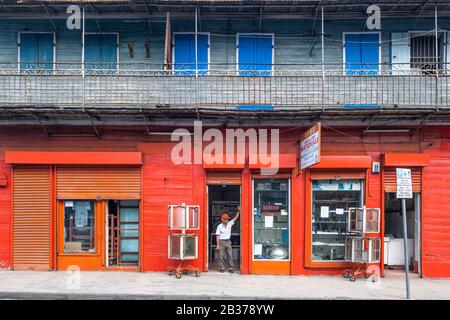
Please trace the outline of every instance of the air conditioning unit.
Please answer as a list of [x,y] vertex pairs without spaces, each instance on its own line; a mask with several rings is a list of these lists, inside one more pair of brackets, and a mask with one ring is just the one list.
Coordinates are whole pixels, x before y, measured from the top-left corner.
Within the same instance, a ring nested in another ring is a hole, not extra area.
[[168,258],[171,259],[182,260],[197,259],[198,255],[198,236],[195,234],[169,234],[168,243]]
[[198,230],[200,225],[199,221],[200,217],[200,206],[194,206],[182,204],[183,205],[168,205],[168,226],[170,230]]
[[380,254],[381,242],[379,238],[361,237],[346,237],[345,256],[345,260],[347,261],[363,263],[375,263],[380,261]]
[[348,225],[348,232],[355,234],[376,233],[380,232],[380,208],[368,208],[364,207],[362,208],[349,208]]

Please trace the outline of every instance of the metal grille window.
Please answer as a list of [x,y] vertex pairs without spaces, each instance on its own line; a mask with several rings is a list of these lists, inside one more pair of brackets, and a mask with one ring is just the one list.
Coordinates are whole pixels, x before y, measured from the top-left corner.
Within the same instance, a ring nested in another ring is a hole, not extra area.
[[411,39],[411,66],[413,69],[424,70],[424,73],[429,73],[429,70],[434,70],[441,69],[443,61],[443,35],[439,34],[437,41],[438,41],[437,48],[437,56],[436,53],[436,39],[435,35],[417,36],[413,36]]

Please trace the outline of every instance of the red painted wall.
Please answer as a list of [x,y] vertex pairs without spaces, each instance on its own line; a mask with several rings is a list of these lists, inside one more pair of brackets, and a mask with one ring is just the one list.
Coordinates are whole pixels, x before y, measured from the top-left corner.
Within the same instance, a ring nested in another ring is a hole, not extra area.
[[[13,133],[0,133],[0,172],[5,171],[8,177],[8,187],[0,187],[0,259],[6,267],[10,265],[10,224],[11,212],[10,167],[4,163],[4,150],[80,151],[140,151],[144,154],[142,207],[143,215],[143,271],[165,271],[169,263],[167,256],[167,205],[179,203],[196,204],[201,205],[201,213],[206,211],[206,190],[205,181],[206,175],[201,165],[173,165],[170,158],[172,144],[163,141],[151,140],[141,134],[114,134],[113,128],[100,139],[92,138],[51,138],[32,130]],[[423,274],[428,277],[450,277],[450,129],[424,128],[420,133],[413,136],[402,134],[380,135],[371,134],[363,137],[360,129],[350,130],[340,129],[341,133],[325,128],[322,135],[322,155],[371,155],[374,161],[380,161],[382,153],[426,153],[430,155],[430,166],[424,169],[423,200]],[[304,174],[299,175],[295,169],[292,173],[292,200],[291,229],[296,231],[291,234],[292,256],[290,269],[292,274],[337,274],[340,270],[305,269],[304,264],[305,229],[304,194]],[[244,169],[242,191],[242,227],[247,231],[243,236],[243,252],[248,252],[243,258],[243,272],[252,272],[251,258],[248,253],[250,248],[251,201],[250,178],[250,171]],[[382,207],[382,195],[381,174],[369,174],[367,206]],[[280,153],[295,153],[298,139],[303,130],[289,130],[284,133],[282,128]],[[197,266],[205,267],[206,247],[201,245]],[[203,214],[199,243],[204,243],[206,215]]]

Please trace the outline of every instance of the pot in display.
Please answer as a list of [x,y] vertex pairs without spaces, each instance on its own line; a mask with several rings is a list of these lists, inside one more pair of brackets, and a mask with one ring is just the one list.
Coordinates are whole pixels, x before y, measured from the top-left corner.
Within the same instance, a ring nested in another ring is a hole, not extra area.
[[269,251],[269,257],[273,259],[283,259],[287,257],[288,257],[288,250],[283,246],[273,246]]

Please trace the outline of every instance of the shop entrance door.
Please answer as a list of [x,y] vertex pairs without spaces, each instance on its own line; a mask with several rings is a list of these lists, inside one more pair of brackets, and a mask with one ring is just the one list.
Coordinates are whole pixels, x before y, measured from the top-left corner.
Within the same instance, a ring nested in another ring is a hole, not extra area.
[[[404,268],[404,263],[403,230],[401,200],[396,198],[396,193],[392,192],[385,192],[385,223],[384,246],[384,263],[387,269]],[[420,234],[421,226],[421,193],[413,193],[413,199],[406,199],[408,251],[409,264],[412,272],[421,273],[420,259],[421,253],[421,238]]]
[[[238,206],[240,206],[241,200],[241,185],[208,185],[208,266],[208,270],[218,270],[218,253],[216,249],[216,230],[221,221],[221,216],[223,213],[227,213],[231,219],[236,215]],[[237,271],[241,269],[241,217],[236,222],[232,229],[231,239],[232,243],[232,254],[234,262],[234,269]]]

